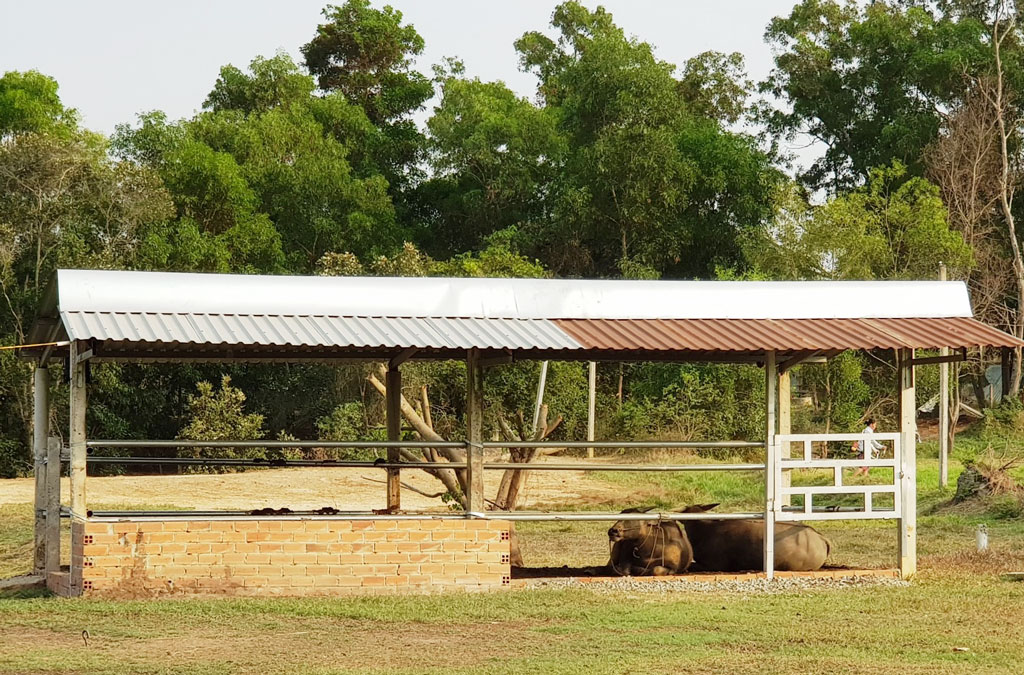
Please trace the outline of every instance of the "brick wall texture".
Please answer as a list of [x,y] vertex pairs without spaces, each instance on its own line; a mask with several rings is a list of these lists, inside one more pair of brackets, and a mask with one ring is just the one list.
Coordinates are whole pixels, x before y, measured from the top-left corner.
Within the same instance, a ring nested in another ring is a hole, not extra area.
[[336,595],[500,589],[510,586],[508,522],[453,519],[378,520],[356,521],[267,519],[263,520],[74,521],[69,594],[99,597],[143,597],[172,594],[275,595]]

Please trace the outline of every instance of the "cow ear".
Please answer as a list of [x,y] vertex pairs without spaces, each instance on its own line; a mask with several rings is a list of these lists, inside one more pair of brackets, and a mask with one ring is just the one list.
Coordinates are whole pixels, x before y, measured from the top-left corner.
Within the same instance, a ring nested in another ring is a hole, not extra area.
[[623,510],[619,513],[644,513],[648,512],[654,508],[654,506],[647,507],[631,507]]
[[679,513],[699,513],[709,511],[713,509],[719,505],[717,502],[713,504],[695,505],[688,506],[683,509],[676,511]]

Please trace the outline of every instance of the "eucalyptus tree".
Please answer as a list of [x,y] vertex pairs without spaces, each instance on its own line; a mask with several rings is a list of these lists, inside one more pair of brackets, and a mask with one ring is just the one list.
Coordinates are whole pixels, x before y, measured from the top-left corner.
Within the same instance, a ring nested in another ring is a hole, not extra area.
[[565,2],[556,8],[551,22],[558,35],[553,38],[541,32],[527,32],[516,43],[522,68],[538,76],[538,97],[556,121],[567,147],[547,193],[546,217],[534,230],[537,249],[551,268],[561,274],[618,275],[625,269],[641,268],[669,276],[710,276],[718,264],[737,264],[741,259],[736,237],[744,229],[770,217],[773,187],[782,176],[751,138],[722,128],[742,106],[733,89],[722,84],[735,73],[726,61],[702,56],[677,80],[675,65],[656,59],[650,45],[627,36],[604,9],[589,10],[577,2]]

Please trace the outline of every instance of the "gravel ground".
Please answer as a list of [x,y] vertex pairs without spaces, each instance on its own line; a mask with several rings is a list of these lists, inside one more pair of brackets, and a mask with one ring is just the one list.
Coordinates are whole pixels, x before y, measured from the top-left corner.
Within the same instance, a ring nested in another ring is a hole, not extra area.
[[712,593],[769,594],[790,593],[803,591],[872,586],[909,586],[909,582],[889,577],[873,576],[855,576],[837,579],[821,578],[781,578],[770,581],[766,579],[707,581],[639,580],[627,577],[590,582],[582,582],[573,578],[531,580],[521,587],[532,589],[584,589],[599,593],[637,592],[642,593],[684,593],[705,592]]

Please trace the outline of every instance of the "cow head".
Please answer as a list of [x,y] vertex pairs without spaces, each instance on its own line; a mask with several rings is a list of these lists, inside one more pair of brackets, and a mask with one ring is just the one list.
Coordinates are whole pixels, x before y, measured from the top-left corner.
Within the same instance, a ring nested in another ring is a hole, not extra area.
[[[645,538],[649,534],[652,523],[649,521],[631,520],[619,520],[608,531],[609,540],[613,542],[641,538]],[[646,513],[654,507],[649,507],[643,508],[635,507],[623,510],[621,513]]]

